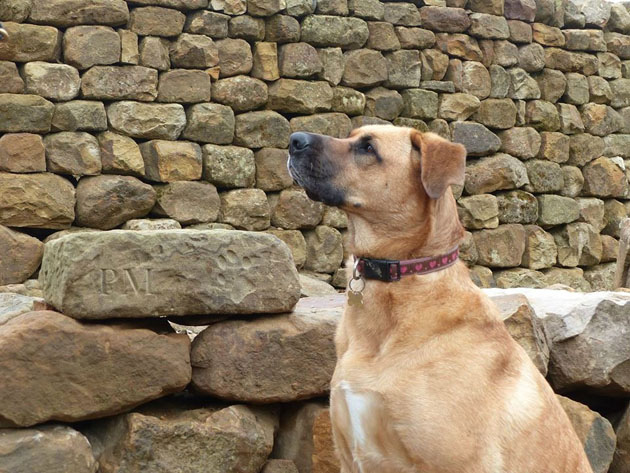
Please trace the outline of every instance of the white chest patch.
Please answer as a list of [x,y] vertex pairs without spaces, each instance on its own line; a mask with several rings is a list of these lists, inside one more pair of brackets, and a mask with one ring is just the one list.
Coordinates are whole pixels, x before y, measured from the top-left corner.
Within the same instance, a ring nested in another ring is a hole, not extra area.
[[342,392],[349,414],[353,438],[354,448],[361,448],[366,446],[367,440],[364,424],[366,416],[369,415],[370,403],[369,396],[354,392],[347,381],[342,381],[339,386]]

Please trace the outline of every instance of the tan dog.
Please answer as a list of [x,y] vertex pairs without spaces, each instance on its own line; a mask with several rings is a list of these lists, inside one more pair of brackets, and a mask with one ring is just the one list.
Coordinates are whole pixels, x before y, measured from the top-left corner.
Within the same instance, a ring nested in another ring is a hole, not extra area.
[[[509,335],[494,304],[473,284],[464,263],[459,262],[429,274],[404,276],[397,282],[366,280],[362,305],[347,306],[336,336],[338,360],[331,387],[331,414],[335,440],[344,473],[592,473],[584,450],[549,385],[522,349]],[[433,134],[389,126],[367,126],[354,131],[347,140],[296,132],[291,137],[289,170],[312,198],[347,210],[349,217],[349,245],[356,257],[402,260],[446,254],[461,241],[463,235],[450,185],[464,183],[465,149]]]

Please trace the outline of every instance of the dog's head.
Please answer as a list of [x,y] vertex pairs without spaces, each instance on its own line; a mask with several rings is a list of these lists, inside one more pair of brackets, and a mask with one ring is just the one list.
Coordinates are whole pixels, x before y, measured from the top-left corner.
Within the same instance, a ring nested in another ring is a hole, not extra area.
[[301,132],[292,134],[290,142],[289,170],[296,182],[303,187],[312,199],[343,208],[351,213],[366,214],[371,212],[396,211],[395,205],[407,206],[411,200],[438,200],[448,192],[450,185],[463,185],[465,168],[465,150],[462,145],[452,143],[432,133],[422,133],[416,130],[385,125],[375,125],[355,129],[347,139],[337,139],[327,136]]

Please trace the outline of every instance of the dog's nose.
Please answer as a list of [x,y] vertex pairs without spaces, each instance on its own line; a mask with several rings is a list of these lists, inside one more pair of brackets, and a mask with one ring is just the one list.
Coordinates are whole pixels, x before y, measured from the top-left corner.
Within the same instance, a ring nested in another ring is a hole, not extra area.
[[289,146],[290,153],[297,151],[303,151],[311,145],[312,139],[310,134],[302,132],[294,132],[290,137],[290,148]]

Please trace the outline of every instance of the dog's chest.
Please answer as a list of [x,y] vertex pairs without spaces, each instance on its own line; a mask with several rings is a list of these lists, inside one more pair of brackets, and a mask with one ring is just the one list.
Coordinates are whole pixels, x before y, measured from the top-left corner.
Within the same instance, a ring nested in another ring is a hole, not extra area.
[[338,402],[343,404],[342,408],[347,414],[348,419],[347,428],[349,428],[349,433],[352,440],[352,449],[365,448],[369,442],[369,438],[370,433],[367,424],[370,411],[374,412],[373,400],[369,394],[357,392],[347,381],[342,381],[339,385],[337,396]]

